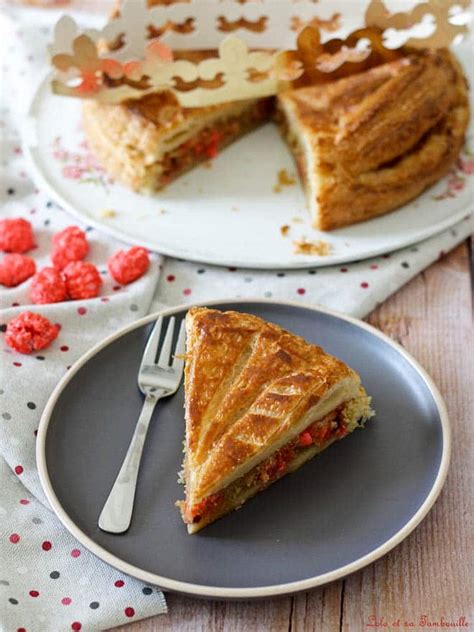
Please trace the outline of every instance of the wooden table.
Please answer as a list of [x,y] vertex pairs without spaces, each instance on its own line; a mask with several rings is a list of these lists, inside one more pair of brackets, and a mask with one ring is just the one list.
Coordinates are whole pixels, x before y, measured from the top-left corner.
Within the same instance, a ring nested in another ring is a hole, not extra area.
[[[474,336],[472,304],[473,272],[473,242],[465,242],[454,251],[420,274],[370,315],[368,321],[402,344],[429,372],[445,397],[452,423],[454,440],[451,467],[445,487],[430,514],[404,542],[382,559],[347,578],[322,588],[293,596],[258,602],[212,602],[168,594],[169,614],[115,628],[115,632],[261,632],[317,632],[412,629],[423,630],[446,629],[420,626],[420,617],[426,615],[430,621],[457,620],[464,615],[469,622],[469,627],[453,628],[457,630],[474,630],[474,529],[473,510],[474,470],[473,458],[474,420]],[[390,627],[367,626],[374,615],[388,623]],[[400,618],[400,628],[392,626]]]

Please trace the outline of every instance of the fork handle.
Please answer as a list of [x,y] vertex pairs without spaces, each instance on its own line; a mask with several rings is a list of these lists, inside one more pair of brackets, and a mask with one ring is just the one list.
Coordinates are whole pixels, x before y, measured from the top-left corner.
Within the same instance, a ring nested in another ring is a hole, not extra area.
[[129,528],[132,516],[138,474],[144,445],[148,429],[154,408],[159,398],[155,396],[147,395],[145,399],[131,442],[121,468],[99,517],[98,525],[101,530],[112,533],[123,533]]

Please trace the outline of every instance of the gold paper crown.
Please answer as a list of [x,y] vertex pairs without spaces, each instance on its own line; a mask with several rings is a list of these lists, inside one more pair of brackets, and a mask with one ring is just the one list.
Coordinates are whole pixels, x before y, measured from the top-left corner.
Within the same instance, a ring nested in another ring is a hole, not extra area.
[[382,0],[370,0],[359,29],[351,32],[348,27],[361,18],[360,2],[340,2],[341,12],[335,12],[335,0],[298,0],[294,2],[274,0],[249,1],[244,4],[239,0],[201,0],[149,7],[146,0],[124,0],[120,13],[101,30],[90,29],[81,32],[73,19],[65,16],[56,23],[53,42],[49,47],[54,73],[51,89],[57,94],[116,103],[164,90],[172,90],[183,107],[196,107],[234,100],[274,95],[284,86],[329,81],[402,55],[401,42],[390,43],[388,30],[405,36],[404,47],[448,47],[456,37],[467,33],[467,25],[459,23],[459,12],[470,7],[470,0],[425,0],[408,12],[391,14]]

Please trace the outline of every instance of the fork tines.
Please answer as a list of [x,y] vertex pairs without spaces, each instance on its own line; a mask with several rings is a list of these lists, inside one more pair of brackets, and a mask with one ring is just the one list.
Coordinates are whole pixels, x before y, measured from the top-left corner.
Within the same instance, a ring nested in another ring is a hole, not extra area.
[[[144,352],[140,369],[141,370],[146,366],[157,366],[164,369],[168,369],[170,365],[170,361],[172,354],[174,357],[171,367],[177,371],[181,371],[183,367],[184,362],[182,358],[176,357],[182,355],[185,350],[185,326],[184,319],[181,323],[176,346],[173,354],[171,353],[174,330],[176,320],[174,316],[170,318],[162,345],[161,346],[159,345],[163,322],[163,318],[161,315],[157,320],[150,335]],[[159,346],[160,346],[160,352],[158,362],[156,359]]]

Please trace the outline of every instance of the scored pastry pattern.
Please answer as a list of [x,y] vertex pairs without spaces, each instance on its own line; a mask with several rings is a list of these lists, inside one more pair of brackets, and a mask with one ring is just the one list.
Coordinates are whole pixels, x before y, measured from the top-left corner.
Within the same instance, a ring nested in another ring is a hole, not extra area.
[[[327,354],[319,347],[310,344],[297,336],[250,315],[231,312],[223,313],[198,308],[191,310],[193,321],[188,332],[189,355],[186,370],[186,411],[188,422],[188,457],[191,468],[199,467],[202,480],[212,472],[214,462],[220,461],[219,476],[223,476],[223,462],[231,469],[240,451],[247,456],[256,452],[272,438],[281,434],[291,426],[294,421],[292,415],[302,406],[313,407],[340,379],[356,377],[354,372],[342,362]],[[232,445],[232,458],[228,458],[230,445]]]

